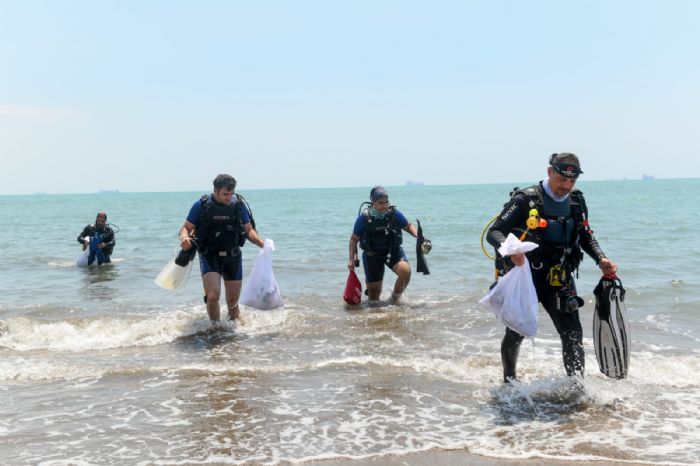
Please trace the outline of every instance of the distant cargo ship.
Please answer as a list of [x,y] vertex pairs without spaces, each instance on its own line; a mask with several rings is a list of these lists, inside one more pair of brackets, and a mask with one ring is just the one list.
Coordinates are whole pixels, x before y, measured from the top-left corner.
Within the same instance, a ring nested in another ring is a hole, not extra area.
[[424,186],[424,182],[420,181],[414,181],[410,180],[406,182],[406,186]]
[[652,175],[643,174],[642,179],[643,180],[653,180],[656,178]]
[[119,190],[117,189],[113,189],[115,190],[99,190],[98,192],[102,194],[106,194],[119,193]]

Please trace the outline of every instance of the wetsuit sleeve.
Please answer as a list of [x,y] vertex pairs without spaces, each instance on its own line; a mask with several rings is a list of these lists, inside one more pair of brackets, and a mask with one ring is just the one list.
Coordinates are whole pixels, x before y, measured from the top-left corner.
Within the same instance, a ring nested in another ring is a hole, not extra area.
[[199,220],[201,212],[201,200],[197,200],[192,206],[187,216],[187,221],[191,223],[196,226]]
[[409,223],[406,217],[397,209],[395,219],[396,217],[396,222],[400,229],[403,229],[408,226]]
[[102,241],[105,245],[107,247],[112,247],[116,244],[114,231],[110,228],[106,228],[105,231],[105,236],[102,237]]
[[78,235],[77,240],[78,243],[83,244],[83,238],[86,236],[90,236],[90,225],[86,225],[88,226],[85,226],[81,233]]
[[365,231],[367,222],[367,219],[365,215],[359,215],[357,219],[356,220],[353,230],[353,234],[359,237],[362,237]]
[[[582,224],[579,228],[579,243],[582,249],[598,264],[602,258],[606,257],[593,233],[591,229]],[[585,219],[588,219],[588,210],[582,194],[580,195],[583,212],[585,215]]]
[[527,220],[529,209],[527,198],[521,194],[516,194],[504,207],[497,219],[489,229],[486,237],[488,242],[494,247],[497,248],[505,241],[508,234],[512,232],[517,228],[523,226]]

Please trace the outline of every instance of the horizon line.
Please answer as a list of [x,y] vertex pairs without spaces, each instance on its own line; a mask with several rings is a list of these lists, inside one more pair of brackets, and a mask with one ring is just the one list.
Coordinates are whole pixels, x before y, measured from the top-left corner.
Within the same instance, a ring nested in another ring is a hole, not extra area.
[[[199,192],[202,190],[181,190],[177,191],[173,190],[161,191],[123,191],[119,189],[114,189],[110,190],[85,191],[81,192],[49,192],[39,191],[31,193],[0,193],[0,196],[27,196],[58,195],[80,195],[89,194],[104,195],[137,194],[178,193],[190,193]],[[485,185],[497,185],[519,183],[523,182],[511,181],[488,182],[472,183],[459,183],[431,184],[423,182],[412,182],[421,184],[404,184],[394,185],[388,184],[383,186],[394,188],[406,187],[404,188],[418,189],[426,187],[472,186]],[[289,187],[276,187],[274,188],[268,187],[249,188],[242,191],[263,191],[286,190],[310,190],[333,189],[359,189],[374,185],[369,185],[342,186]],[[624,177],[613,179],[600,179],[582,180],[583,183],[594,182],[648,182],[668,180],[688,180],[699,179],[700,177],[677,177],[659,178],[655,177],[649,178],[630,178]]]

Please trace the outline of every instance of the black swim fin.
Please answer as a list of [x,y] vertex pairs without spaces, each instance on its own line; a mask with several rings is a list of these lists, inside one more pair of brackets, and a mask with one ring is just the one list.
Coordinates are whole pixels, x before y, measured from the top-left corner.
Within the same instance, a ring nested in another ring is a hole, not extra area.
[[418,273],[422,273],[425,275],[431,274],[430,273],[425,257],[423,248],[424,244],[429,241],[424,238],[421,225],[419,220],[416,220],[418,226],[417,231],[416,253],[417,261],[417,269]]
[[624,301],[626,292],[617,276],[609,277],[603,276],[594,290],[596,301],[596,307],[593,319],[593,337],[596,356],[601,372],[609,377],[621,379],[627,377],[630,357],[630,335],[626,307]]

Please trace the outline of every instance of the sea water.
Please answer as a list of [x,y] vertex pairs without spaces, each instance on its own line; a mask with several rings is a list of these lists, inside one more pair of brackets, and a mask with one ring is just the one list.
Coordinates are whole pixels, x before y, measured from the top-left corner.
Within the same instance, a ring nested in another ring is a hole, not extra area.
[[[586,304],[581,310],[587,371],[582,381],[564,375],[559,338],[544,310],[534,344],[524,343],[519,360],[519,384],[503,386],[499,347],[504,329],[478,302],[493,281],[493,264],[480,250],[481,229],[500,209],[514,185],[426,186],[389,187],[391,201],[412,221],[419,219],[434,248],[427,257],[431,275],[414,274],[400,305],[347,310],[341,298],[347,274],[348,242],[360,203],[367,198],[370,187],[337,189],[242,190],[252,207],[260,236],[275,240],[273,266],[286,306],[275,311],[242,310],[243,323],[234,329],[209,330],[197,264],[185,288],[173,292],[158,288],[152,280],[178,250],[178,231],[189,209],[202,193],[115,193],[0,197],[0,458],[3,464],[66,464],[277,463],[459,449],[487,457],[586,460],[599,459],[676,464],[700,463],[700,338],[699,217],[694,215],[700,200],[700,179],[678,180],[579,182],[589,204],[591,225],[605,252],[619,264],[619,275],[625,288],[633,346],[627,379],[609,380],[598,371],[591,337],[594,287],[601,275],[590,258],[584,259],[577,284]],[[75,237],[103,209],[118,228],[112,266],[82,268],[74,265],[80,249]],[[244,278],[249,273],[258,249],[249,243],[244,249]],[[404,234],[406,253],[415,271],[415,240]],[[383,299],[388,299],[394,274],[386,272]]]

